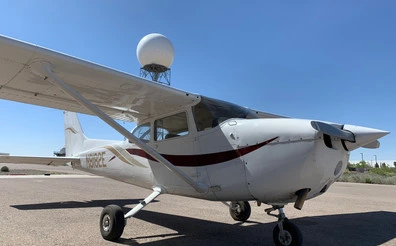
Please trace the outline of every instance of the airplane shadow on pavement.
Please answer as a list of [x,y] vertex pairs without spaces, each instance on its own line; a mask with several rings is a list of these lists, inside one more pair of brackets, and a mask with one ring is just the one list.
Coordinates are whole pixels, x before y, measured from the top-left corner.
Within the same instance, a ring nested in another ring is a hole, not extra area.
[[[121,238],[117,243],[125,245],[138,245],[137,239],[159,238],[156,242],[140,243],[147,245],[273,245],[272,233],[275,223],[264,223],[248,221],[243,224],[239,223],[230,224],[157,212],[142,210],[136,216],[136,218],[153,224],[171,229],[176,233],[145,236],[133,238]],[[291,219],[290,221],[294,223],[301,229],[304,240],[304,245],[379,245],[396,238],[396,212],[377,211],[375,212],[367,212],[347,214],[340,214],[306,217]],[[103,207],[110,204],[117,204],[123,207],[124,212],[128,212],[131,209],[124,206],[128,205],[136,204],[142,199],[117,199],[112,200],[72,201],[33,204],[13,205],[11,207],[22,210],[59,209],[94,207]],[[134,226],[130,222],[127,226]]]
[[[79,201],[65,201],[61,202],[43,203],[31,204],[13,205],[10,206],[20,210],[31,210],[52,209],[62,209],[79,208],[102,207],[112,204],[116,204],[122,207],[139,203],[141,199],[115,199],[109,200],[106,199],[102,200]],[[151,202],[159,202],[155,200]]]
[[[247,222],[247,226],[243,226],[239,223],[231,224],[227,224],[199,219],[142,210],[135,218],[174,230],[179,233],[167,235],[152,235],[149,237],[154,237],[163,238],[155,242],[145,243],[148,245],[273,245],[272,232],[276,222],[271,223]],[[318,216],[291,219],[301,230],[303,235],[304,241],[303,245],[377,245],[385,243],[396,238],[396,213],[392,212],[379,211],[375,212]],[[134,245],[139,244],[135,241],[143,237],[129,239],[121,238],[118,243],[129,245]]]

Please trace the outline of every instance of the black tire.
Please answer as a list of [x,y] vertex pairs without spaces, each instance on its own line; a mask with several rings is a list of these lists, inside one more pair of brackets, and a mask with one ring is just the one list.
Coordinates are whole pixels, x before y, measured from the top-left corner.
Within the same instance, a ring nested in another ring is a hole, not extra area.
[[249,202],[247,201],[236,201],[235,204],[236,202],[237,209],[234,209],[230,208],[229,211],[231,216],[234,220],[243,222],[247,221],[250,216],[251,212],[251,208]]
[[303,241],[302,233],[301,232],[299,228],[288,220],[289,219],[284,219],[283,226],[284,233],[283,238],[280,234],[280,230],[278,225],[274,228],[273,233],[273,239],[275,243],[275,245],[280,246],[298,246],[302,245]]
[[103,238],[110,241],[117,241],[121,236],[123,232],[125,224],[124,214],[122,210],[119,206],[115,205],[110,205],[105,207],[102,211],[100,218],[100,230]]

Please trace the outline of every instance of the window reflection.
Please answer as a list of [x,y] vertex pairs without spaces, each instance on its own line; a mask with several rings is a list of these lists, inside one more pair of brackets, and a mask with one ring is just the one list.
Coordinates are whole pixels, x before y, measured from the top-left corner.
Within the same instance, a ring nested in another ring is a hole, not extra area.
[[224,121],[231,118],[254,119],[258,117],[248,109],[231,103],[215,99],[204,97],[203,96],[201,102],[193,107],[193,113],[198,132],[215,127]]

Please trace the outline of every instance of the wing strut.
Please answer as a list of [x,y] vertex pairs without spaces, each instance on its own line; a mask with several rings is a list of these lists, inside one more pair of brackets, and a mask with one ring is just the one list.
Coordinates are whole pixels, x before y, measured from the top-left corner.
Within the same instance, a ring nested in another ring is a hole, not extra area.
[[101,110],[96,106],[89,101],[76,91],[70,86],[59,78],[53,73],[51,68],[51,64],[47,62],[36,62],[31,64],[32,72],[40,76],[44,77],[45,80],[50,78],[50,82],[62,90],[67,94],[73,98],[82,105],[84,106],[95,115],[102,119],[105,122],[129,140],[134,143],[140,148],[150,155],[156,160],[165,166],[171,171],[195,189],[198,193],[204,193],[208,191],[208,186],[202,183],[198,183],[193,180],[185,173],[167,160],[155,150],[135,136]]

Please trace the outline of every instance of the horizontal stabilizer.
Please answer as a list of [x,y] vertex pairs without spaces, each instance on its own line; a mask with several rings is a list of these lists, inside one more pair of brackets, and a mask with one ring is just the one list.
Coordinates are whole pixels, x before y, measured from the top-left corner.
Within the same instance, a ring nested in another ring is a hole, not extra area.
[[23,164],[35,164],[46,165],[59,166],[63,166],[71,162],[78,164],[80,163],[80,159],[79,158],[67,157],[43,157],[21,156],[16,156],[0,155],[0,163],[4,163]]

